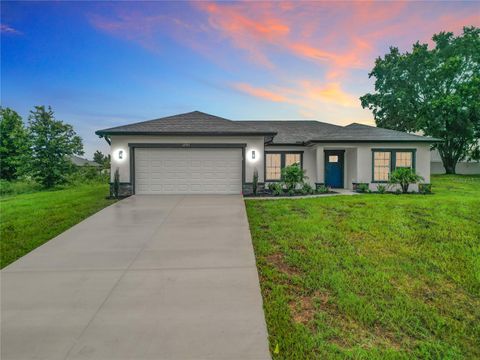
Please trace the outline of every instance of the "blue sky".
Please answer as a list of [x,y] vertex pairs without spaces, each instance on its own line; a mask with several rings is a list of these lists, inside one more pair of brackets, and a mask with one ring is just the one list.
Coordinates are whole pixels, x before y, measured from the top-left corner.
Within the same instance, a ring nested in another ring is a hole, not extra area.
[[93,134],[98,129],[184,112],[198,110],[233,119],[314,119],[344,125],[352,122],[373,123],[371,113],[361,108],[358,97],[374,89],[368,74],[376,57],[384,54],[392,44],[406,50],[417,40],[428,42],[433,33],[445,30],[459,33],[464,25],[480,25],[480,10],[477,2],[386,2],[382,3],[362,2],[275,2],[224,3],[201,2],[1,2],[1,105],[17,110],[25,119],[34,105],[51,105],[58,118],[73,125],[83,139],[87,157],[91,157],[96,148],[107,152],[106,143]]

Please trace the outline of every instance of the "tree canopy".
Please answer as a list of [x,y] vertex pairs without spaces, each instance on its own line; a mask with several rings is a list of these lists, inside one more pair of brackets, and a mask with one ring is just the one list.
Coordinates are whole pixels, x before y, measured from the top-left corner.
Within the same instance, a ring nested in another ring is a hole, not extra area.
[[464,27],[463,34],[456,36],[450,32],[442,32],[433,36],[434,48],[430,49],[427,44],[415,43],[411,52],[401,53],[397,47],[391,47],[389,53],[376,59],[375,65],[368,77],[375,77],[375,93],[369,93],[361,97],[362,107],[372,110],[377,125],[381,127],[410,132],[418,132],[444,140],[434,146],[438,149],[447,173],[454,173],[457,162],[466,158],[475,158],[479,153],[478,149],[480,141],[480,28]]
[[72,155],[83,155],[83,146],[81,138],[75,132],[72,126],[55,119],[53,111],[50,107],[46,110],[44,106],[36,106],[34,111],[31,111],[29,118],[28,137],[29,135],[29,153],[24,155],[29,158],[24,160],[25,172],[31,175],[36,180],[46,187],[51,187],[64,181],[65,177],[70,171],[71,163],[67,156]]
[[7,180],[15,180],[18,176],[22,155],[26,149],[26,131],[22,119],[18,113],[9,108],[0,108],[0,178]]

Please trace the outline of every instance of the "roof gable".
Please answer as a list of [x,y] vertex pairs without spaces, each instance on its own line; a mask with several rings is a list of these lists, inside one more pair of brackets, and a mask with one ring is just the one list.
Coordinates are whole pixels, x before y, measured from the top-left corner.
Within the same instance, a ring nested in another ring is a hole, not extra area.
[[140,122],[96,131],[96,135],[131,134],[141,134],[145,135],[154,134],[206,134],[210,135],[233,134],[242,134],[263,135],[266,131],[255,130],[241,122],[229,120],[224,118],[197,111],[171,116]]

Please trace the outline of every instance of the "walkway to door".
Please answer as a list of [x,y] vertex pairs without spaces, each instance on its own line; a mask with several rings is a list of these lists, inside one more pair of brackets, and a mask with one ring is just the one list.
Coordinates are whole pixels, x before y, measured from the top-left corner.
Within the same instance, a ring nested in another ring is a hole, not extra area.
[[103,210],[50,241],[9,266],[2,271],[2,334],[1,359],[10,359],[269,359],[266,329],[256,266],[243,199],[240,195],[172,196],[133,196]]

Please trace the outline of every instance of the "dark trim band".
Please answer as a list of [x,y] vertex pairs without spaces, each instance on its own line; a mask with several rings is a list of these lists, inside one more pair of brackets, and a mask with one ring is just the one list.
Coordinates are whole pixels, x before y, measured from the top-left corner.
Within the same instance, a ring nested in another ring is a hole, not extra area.
[[211,132],[206,131],[204,132],[163,132],[155,131],[157,132],[143,131],[116,131],[100,130],[95,132],[96,135],[101,136],[109,135],[122,136],[129,136],[133,135],[146,136],[273,136],[277,135],[277,132],[227,132],[229,131]]

